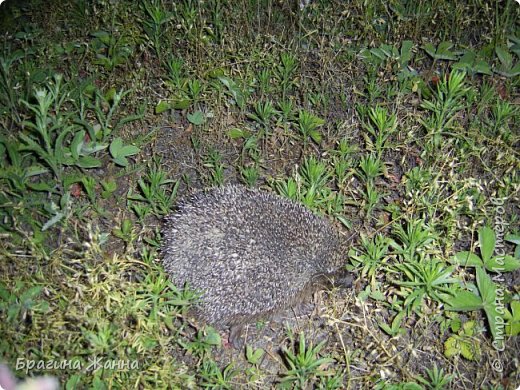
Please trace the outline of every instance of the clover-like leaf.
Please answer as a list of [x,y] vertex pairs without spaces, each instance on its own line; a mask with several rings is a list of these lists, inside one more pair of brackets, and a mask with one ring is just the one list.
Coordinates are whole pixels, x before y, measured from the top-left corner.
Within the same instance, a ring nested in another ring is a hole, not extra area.
[[137,154],[140,150],[139,148],[133,145],[124,145],[122,139],[119,137],[114,139],[110,145],[109,149],[114,161],[117,165],[124,166],[128,166],[128,161],[126,157],[131,156]]

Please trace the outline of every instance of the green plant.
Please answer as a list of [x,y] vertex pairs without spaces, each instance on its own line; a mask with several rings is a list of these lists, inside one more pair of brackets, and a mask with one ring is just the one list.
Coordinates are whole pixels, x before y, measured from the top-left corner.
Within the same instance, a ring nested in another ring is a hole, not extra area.
[[514,257],[517,259],[520,259],[520,235],[518,234],[509,234],[504,237],[504,239],[507,241],[515,245]]
[[361,277],[365,278],[369,276],[371,286],[375,289],[376,281],[376,276],[380,267],[387,262],[389,255],[389,248],[390,240],[381,234],[378,234],[371,239],[362,234],[361,237],[361,248],[357,249],[351,248],[349,251],[349,258],[354,270],[355,268],[361,268]]
[[[408,66],[413,56],[413,42],[409,40],[406,40],[402,42],[400,49],[394,46],[387,44],[382,44],[378,47],[369,49],[362,49],[360,55],[365,61],[366,63],[374,68],[389,64],[397,75],[398,80],[401,83],[418,74]],[[380,95],[376,91],[378,87],[375,77],[370,77],[369,79],[365,78],[365,84],[367,87],[371,101],[372,101]]]
[[[67,94],[62,88],[62,79],[61,75],[56,75],[53,83],[47,84],[45,89],[39,89],[35,91],[36,105],[24,100],[20,101],[34,114],[33,121],[27,120],[22,123],[32,133],[26,134],[20,131],[19,136],[23,146],[22,150],[27,150],[33,153],[50,168],[58,181],[62,181],[65,165],[73,165],[83,168],[100,167],[101,161],[90,155],[107,147],[103,144],[97,144],[93,141],[86,141],[84,131],[78,129],[75,125],[68,123],[68,116],[65,105]],[[68,145],[63,144],[68,140]],[[71,140],[69,135],[73,135]]]
[[[428,43],[423,46],[423,48],[426,52],[434,61],[434,65],[437,60],[447,60],[452,61],[458,59],[458,52],[452,51],[453,43],[446,41],[442,41],[436,48],[432,43]],[[432,64],[432,69],[434,66]]]
[[116,338],[114,337],[117,331],[116,326],[106,321],[97,321],[95,324],[95,331],[85,329],[85,338],[89,344],[89,352],[93,354],[98,354],[103,355],[107,353],[114,348],[114,344],[116,343]]
[[183,59],[176,57],[171,57],[166,63],[166,69],[168,72],[167,79],[165,83],[172,91],[183,90],[186,82],[185,73],[183,68],[184,64]]
[[[121,90],[117,91],[113,88],[109,89],[106,93],[103,93],[90,82],[85,84],[80,85],[75,92],[76,98],[72,101],[74,102],[78,117],[74,118],[74,122],[82,126],[87,130],[89,139],[95,141],[106,143],[113,132],[117,132],[122,126],[133,121],[143,118],[145,106],[141,106],[136,113],[121,117],[117,115],[124,97],[130,93],[130,91]],[[91,125],[92,115],[96,119],[95,123]]]
[[261,348],[254,350],[251,346],[247,345],[246,348],[246,358],[249,363],[257,366],[264,355],[265,351]]
[[366,212],[367,217],[370,217],[383,196],[383,194],[379,192],[376,186],[371,182],[366,182],[366,190],[364,194],[365,196],[365,201],[363,207]]
[[359,162],[359,166],[361,170],[357,172],[358,177],[365,180],[367,184],[368,183],[373,184],[375,179],[380,176],[384,173],[384,167],[383,163],[380,158],[372,154],[368,155],[364,155]]
[[96,53],[96,58],[95,63],[104,67],[107,71],[112,72],[117,67],[126,63],[133,52],[134,48],[129,39],[122,35],[117,38],[115,34],[101,30],[91,34],[94,38],[92,41],[92,47]]
[[497,286],[481,266],[476,266],[476,276],[477,286],[472,285],[468,285],[469,290],[460,290],[455,293],[445,297],[446,306],[446,310],[459,311],[470,311],[483,309],[487,317],[492,335],[494,340],[501,339],[504,332],[503,312],[497,308],[497,304],[503,303],[503,292],[499,291]]
[[364,123],[364,127],[374,139],[371,139],[368,135],[364,134],[365,139],[367,143],[367,148],[371,150],[375,149],[377,156],[381,156],[383,149],[387,148],[386,144],[389,137],[396,131],[397,123],[397,118],[395,114],[389,115],[387,109],[378,105],[374,108],[370,108],[368,112],[369,121]]
[[331,390],[340,389],[344,388],[345,384],[345,377],[343,373],[342,372],[338,372],[334,375],[324,376],[320,377],[317,387],[318,389],[323,390]]
[[439,368],[435,363],[433,369],[426,369],[426,371],[428,378],[425,378],[421,376],[417,376],[416,379],[419,382],[425,385],[428,390],[442,390],[446,388],[452,380],[453,380],[454,376],[444,372],[445,369]]
[[462,251],[455,254],[450,260],[452,263],[467,267],[483,267],[487,270],[493,272],[511,272],[520,269],[520,259],[510,255],[494,256],[496,245],[496,237],[494,232],[491,228],[484,226],[479,229],[478,234],[481,257],[470,251]]
[[303,389],[315,382],[319,378],[327,374],[322,367],[335,361],[332,358],[326,357],[319,358],[318,355],[325,343],[324,341],[315,346],[311,344],[307,347],[304,334],[300,332],[298,347],[292,351],[284,347],[283,352],[284,359],[289,369],[284,375],[280,383],[280,388],[290,388],[294,386]]
[[216,149],[212,149],[204,158],[203,167],[209,171],[209,175],[206,175],[206,180],[213,186],[219,186],[223,184],[224,180],[224,166],[221,161],[222,159],[220,152]]
[[0,311],[7,322],[14,324],[23,320],[34,313],[40,313],[45,314],[49,309],[49,305],[47,301],[38,298],[44,288],[41,286],[35,286],[29,287],[23,282],[18,280],[11,289],[6,286],[2,283],[0,283]]
[[125,167],[128,166],[128,162],[127,157],[137,154],[141,150],[137,146],[131,145],[124,145],[122,140],[119,136],[111,142],[109,150],[114,162],[118,165]]
[[139,211],[137,202],[149,205],[151,210],[156,216],[161,217],[167,214],[171,209],[174,201],[177,195],[177,191],[180,182],[168,179],[168,175],[161,167],[160,161],[154,161],[154,163],[149,165],[146,174],[137,181],[139,192],[135,193],[130,189],[127,196],[130,208],[135,211],[141,219],[145,216]]
[[406,228],[400,224],[394,224],[394,233],[399,242],[393,240],[389,243],[395,250],[407,260],[412,260],[416,258],[427,251],[432,243],[434,243],[438,237],[434,230],[422,220],[418,219],[407,223]]
[[131,245],[135,241],[137,237],[137,233],[133,227],[133,222],[129,219],[124,219],[122,222],[120,227],[112,230],[112,234],[116,237],[124,241],[127,245]]
[[155,50],[160,62],[162,62],[162,48],[161,39],[165,32],[163,26],[171,20],[174,16],[171,12],[165,11],[157,0],[148,1],[144,0],[142,3],[145,10],[150,19],[145,20],[143,21],[145,33],[152,42]]
[[291,53],[285,52],[280,53],[280,64],[275,68],[278,79],[282,88],[282,99],[286,98],[288,90],[294,85],[296,85],[295,74],[298,66],[298,62],[296,57]]
[[263,93],[265,93],[269,92],[270,88],[271,79],[272,75],[269,69],[265,68],[264,68],[258,72],[257,76],[260,89]]
[[513,64],[513,57],[507,48],[499,45],[495,49],[498,58],[500,63],[497,67],[494,68],[494,72],[506,77],[515,77],[520,75],[520,62]]
[[108,180],[101,180],[102,191],[101,195],[103,199],[107,199],[108,198],[116,191],[117,187],[117,183],[110,179]]
[[49,170],[35,161],[30,161],[30,155],[24,152],[22,144],[12,137],[5,137],[0,134],[0,156],[3,168],[0,172],[0,178],[4,180],[10,191],[15,196],[19,196],[25,192],[33,186],[31,178],[48,172]]
[[255,382],[259,378],[261,374],[260,364],[265,355],[265,351],[262,348],[254,349],[250,345],[246,345],[246,352],[245,354],[247,362],[253,366],[247,369],[248,376],[251,382]]
[[205,86],[200,80],[196,79],[189,79],[187,82],[187,91],[188,95],[193,103],[197,103],[201,98],[201,97],[205,90]]
[[451,277],[455,266],[446,267],[442,261],[437,259],[432,259],[428,256],[424,256],[418,260],[408,260],[403,263],[394,265],[393,268],[401,272],[405,276],[406,280],[391,280],[394,284],[404,287],[408,290],[406,293],[406,298],[403,305],[412,309],[420,308],[425,297],[435,300],[442,303],[448,300],[454,293],[453,288],[448,287],[448,285],[460,282],[457,278]]
[[199,110],[196,111],[188,114],[187,117],[188,121],[194,125],[199,126],[205,123],[206,119],[206,118],[203,112]]
[[255,103],[254,107],[255,113],[253,114],[248,114],[248,117],[252,119],[258,123],[262,127],[263,132],[267,133],[269,126],[271,120],[277,111],[275,109],[271,101],[267,100],[263,102],[259,102]]
[[516,116],[518,112],[517,108],[506,101],[503,101],[498,99],[495,104],[491,107],[492,121],[492,127],[495,134],[500,130],[509,130],[508,121]]
[[468,49],[464,53],[459,59],[457,63],[452,64],[452,69],[457,71],[461,71],[471,75],[481,74],[492,75],[492,71],[490,66],[488,62],[486,61],[473,51]]
[[203,360],[201,368],[199,374],[201,378],[201,386],[205,388],[214,389],[231,389],[233,388],[231,380],[236,374],[236,372],[233,368],[233,364],[228,364],[222,371],[218,366],[213,360]]
[[510,310],[505,309],[504,315],[504,319],[507,321],[505,325],[505,330],[507,335],[512,336],[516,336],[520,334],[520,301],[515,300],[510,303]]
[[402,310],[396,315],[392,321],[390,326],[385,323],[381,321],[378,321],[378,324],[381,329],[390,336],[393,337],[406,333],[406,329],[401,326],[402,321],[406,314],[406,310]]
[[309,112],[304,110],[299,111],[297,126],[303,137],[304,143],[306,145],[308,141],[308,137],[318,144],[321,142],[322,137],[318,129],[320,127],[325,124],[324,120],[314,115]]
[[259,178],[259,171],[257,166],[252,165],[247,167],[242,168],[241,166],[240,171],[243,180],[248,187],[254,187]]
[[465,74],[462,72],[454,71],[438,83],[436,90],[432,92],[432,97],[428,100],[424,100],[421,106],[433,114],[425,120],[420,119],[421,124],[426,128],[431,141],[435,147],[439,147],[441,142],[441,135],[450,133],[448,131],[455,118],[456,113],[465,107],[463,100],[469,90],[464,83]]
[[299,198],[299,191],[298,186],[296,182],[293,178],[288,178],[288,179],[284,181],[283,180],[275,182],[276,189],[280,195],[281,195],[289,199],[296,200],[300,199]]
[[80,180],[87,195],[91,204],[93,205],[95,209],[97,209],[96,194],[95,190],[96,186],[98,183],[93,177],[87,176],[81,176]]
[[423,387],[418,384],[414,382],[403,382],[395,384],[390,384],[389,381],[380,381],[374,386],[374,390],[424,390]]
[[142,282],[143,288],[137,293],[136,300],[138,304],[147,314],[148,320],[152,323],[157,323],[164,320],[170,328],[174,330],[173,319],[179,315],[185,315],[188,309],[197,299],[197,294],[188,288],[178,289],[166,275],[162,273],[159,275],[154,275],[148,274]]
[[330,191],[327,186],[330,174],[324,162],[319,161],[312,156],[305,160],[300,170],[300,174],[305,187],[302,190],[300,198],[303,203],[312,208],[316,208],[317,205],[323,204],[326,200]]
[[10,55],[0,56],[0,85],[2,93],[0,93],[1,114],[8,112],[12,120],[17,123],[21,121],[18,109],[18,101],[19,97],[16,92],[15,83],[16,80],[12,72],[13,65],[23,58],[23,53],[16,51]]
[[287,100],[281,100],[278,104],[279,112],[281,117],[281,121],[284,122],[288,121],[293,119],[293,112],[294,104],[292,100],[285,99]]
[[433,180],[433,176],[431,172],[425,168],[419,167],[415,167],[409,171],[405,175],[405,179],[406,191],[410,193],[413,192],[418,192],[427,188]]
[[213,328],[208,326],[202,329],[198,330],[195,336],[193,341],[186,342],[179,339],[179,344],[189,353],[200,359],[201,361],[205,361],[210,354],[211,348],[220,346],[222,342],[219,333]]
[[249,92],[247,89],[241,87],[237,82],[230,78],[225,76],[218,76],[219,81],[227,88],[227,92],[233,99],[233,103],[237,105],[239,108],[243,109],[245,106]]
[[480,343],[476,337],[475,337],[478,332],[477,322],[473,321],[469,321],[464,323],[456,335],[455,333],[449,337],[444,344],[444,355],[449,358],[461,354],[465,359],[478,361],[481,354],[481,350]]

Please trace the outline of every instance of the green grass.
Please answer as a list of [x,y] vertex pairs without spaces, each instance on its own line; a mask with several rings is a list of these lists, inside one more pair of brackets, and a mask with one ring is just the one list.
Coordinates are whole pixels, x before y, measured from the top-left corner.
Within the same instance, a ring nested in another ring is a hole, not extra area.
[[[411,1],[342,3],[317,0],[300,10],[290,1],[253,0],[196,2],[73,0],[69,6],[32,0],[22,5],[5,1],[0,7],[1,52],[0,59],[0,285],[0,360],[15,369],[17,361],[62,363],[65,367],[26,367],[15,371],[17,377],[53,375],[67,388],[306,388],[334,389],[338,388],[419,389],[464,388],[469,381],[493,389],[519,385],[515,365],[520,301],[514,275],[518,268],[518,231],[520,92],[520,8],[511,0],[493,2]],[[357,277],[353,289],[326,291],[313,314],[249,326],[244,350],[227,349],[225,336],[191,318],[189,308],[198,298],[185,286],[172,286],[160,265],[160,222],[179,199],[198,188],[238,182],[284,195],[333,220],[351,242],[344,264]],[[502,371],[491,365],[494,360],[504,365]]]

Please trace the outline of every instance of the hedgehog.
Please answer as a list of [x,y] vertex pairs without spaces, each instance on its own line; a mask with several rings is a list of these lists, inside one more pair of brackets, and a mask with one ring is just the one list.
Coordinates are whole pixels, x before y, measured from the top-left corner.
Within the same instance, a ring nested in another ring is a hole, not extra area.
[[178,205],[178,209],[166,217],[162,231],[163,241],[161,249],[163,266],[173,282],[178,286],[187,285],[201,294],[193,310],[194,317],[218,329],[230,329],[229,341],[236,347],[244,325],[269,317],[273,314],[303,302],[306,297],[331,282],[349,284],[350,280],[344,268],[344,245],[339,233],[326,218],[315,215],[301,204],[268,192],[232,185],[199,192]]

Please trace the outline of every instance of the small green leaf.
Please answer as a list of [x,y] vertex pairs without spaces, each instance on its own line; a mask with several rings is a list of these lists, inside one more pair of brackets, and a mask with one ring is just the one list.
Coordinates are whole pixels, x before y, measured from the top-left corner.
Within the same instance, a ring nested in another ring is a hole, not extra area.
[[477,285],[483,301],[484,307],[491,305],[494,305],[496,296],[496,286],[493,282],[490,277],[482,267],[476,267],[476,275]]
[[226,86],[229,92],[235,101],[237,105],[241,108],[244,107],[245,103],[245,98],[242,91],[241,90],[235,81],[234,81],[228,77],[224,76],[219,76],[218,78],[223,85]]
[[436,55],[437,59],[449,60],[453,60],[457,59],[457,55],[453,52],[450,50],[453,46],[454,45],[450,42],[445,41],[440,43],[437,49]]
[[192,114],[188,114],[187,117],[188,121],[193,124],[196,125],[200,125],[204,123],[205,121],[205,117],[204,115],[200,110],[196,111]]
[[432,43],[428,43],[424,45],[423,48],[427,53],[428,54],[429,54],[433,59],[436,53],[436,49],[435,47]]
[[27,168],[26,169],[25,174],[27,177],[31,177],[39,175],[48,172],[48,169],[40,165],[34,165]]
[[386,333],[391,336],[392,336],[392,329],[386,323],[382,322],[378,322],[379,327]]
[[125,166],[129,165],[127,160],[126,157],[134,155],[139,152],[139,148],[133,145],[129,145],[123,146],[123,140],[119,137],[114,139],[110,145],[109,149],[114,161],[117,165]]
[[121,148],[123,144],[123,140],[119,137],[117,138],[116,138],[111,142],[110,149],[109,147],[110,152],[113,156],[118,153],[118,152]]
[[339,220],[347,229],[351,229],[352,225],[352,224],[345,216],[338,214],[334,216],[336,217],[335,218]]
[[35,183],[27,183],[27,187],[35,191],[48,192],[52,192],[55,188],[55,184],[53,183],[42,182],[39,182]]
[[230,129],[228,132],[229,137],[233,139],[241,138],[245,138],[249,137],[250,133],[246,130],[244,130],[237,128],[232,128],[234,129]]
[[95,31],[97,32],[93,32],[91,35],[97,38],[103,43],[107,46],[110,42],[110,35],[108,32],[104,31]]
[[488,75],[492,75],[492,71],[490,66],[486,61],[482,60],[477,60],[474,65],[473,68],[473,70],[474,72]]
[[248,362],[252,364],[257,364],[260,360],[264,354],[264,350],[261,348],[259,348],[255,350],[249,345],[247,345],[246,348],[246,357]]
[[511,312],[506,310],[506,314],[503,319],[507,319],[506,328],[506,333],[511,336],[515,336],[520,334],[520,301],[516,300],[511,302]]
[[155,109],[155,113],[158,114],[159,114],[165,111],[172,109],[172,105],[168,102],[164,101],[160,101],[156,106]]
[[127,158],[123,156],[117,156],[119,157],[114,157],[113,160],[115,164],[121,166],[125,167],[129,165]]
[[44,224],[41,230],[44,231],[45,231],[50,228],[56,224],[61,220],[62,220],[65,215],[65,214],[61,212],[58,212]]
[[171,104],[172,108],[181,110],[189,108],[191,104],[191,100],[186,98],[183,98],[179,99],[173,99],[173,101]]
[[214,78],[223,77],[225,74],[224,70],[221,68],[215,68],[208,72],[208,76],[211,78]]
[[120,154],[121,154],[125,156],[131,156],[137,154],[140,150],[137,146],[131,145],[126,145],[120,149]]
[[41,292],[43,288],[44,287],[38,286],[33,286],[25,291],[20,297],[21,303],[25,306],[30,302],[28,301],[32,300],[38,296]]
[[502,257],[495,257],[491,259],[487,262],[485,264],[486,269],[492,272],[510,272],[515,271],[520,268],[520,259],[514,257],[509,255]]
[[63,184],[64,188],[69,189],[70,186],[75,183],[81,182],[83,179],[83,175],[77,174],[68,174],[70,175],[66,175],[63,179]]
[[400,61],[401,65],[407,64],[410,60],[412,56],[413,41],[407,40],[403,41],[403,42],[401,46],[400,55]]
[[459,316],[457,316],[451,320],[450,324],[450,328],[452,331],[453,332],[458,332],[461,328],[462,324],[461,320]]
[[444,355],[448,358],[455,356],[459,354],[460,347],[458,341],[455,337],[456,336],[451,336],[453,337],[448,338],[444,344]]
[[481,298],[471,292],[467,291],[459,291],[453,296],[445,296],[446,310],[455,311],[469,311],[478,310],[483,308],[483,303]]
[[320,133],[318,130],[311,130],[309,134],[312,140],[318,144],[321,142],[322,138],[322,137]]
[[469,360],[477,360],[480,354],[480,349],[477,343],[472,343],[468,341],[464,340],[461,340],[459,344],[460,346],[460,352],[463,357]]
[[502,46],[497,46],[495,49],[497,55],[499,59],[503,66],[507,68],[511,68],[513,59],[507,48],[506,48]]
[[478,235],[479,237],[479,242],[482,258],[485,263],[489,261],[493,255],[496,239],[494,231],[490,227],[485,226],[481,228],[480,227]]
[[456,253],[449,261],[454,264],[457,264],[462,266],[469,267],[483,266],[483,261],[478,256],[471,252],[467,251],[463,251]]
[[516,245],[520,245],[520,235],[511,234],[507,234],[505,237],[505,240],[512,243]]
[[81,375],[77,374],[74,374],[68,379],[65,385],[65,389],[68,390],[73,390],[79,387],[82,378]]
[[208,328],[208,333],[205,338],[205,342],[210,345],[214,345],[217,346],[221,345],[221,338],[218,332],[216,331],[212,328]]
[[100,167],[102,164],[100,160],[91,156],[84,156],[80,157],[76,164],[78,166],[82,168],[93,168]]
[[109,91],[106,92],[104,97],[107,102],[110,102],[114,100],[114,96],[115,97],[117,92],[115,88],[113,87],[107,90]]
[[75,134],[70,146],[70,150],[73,158],[76,160],[80,157],[79,156],[82,146],[85,134],[85,130],[81,130]]
[[495,340],[498,334],[497,330],[499,327],[497,323],[497,318],[501,317],[496,308],[496,295],[497,288],[489,276],[483,268],[477,266],[476,270],[477,276],[477,283],[482,299],[483,303],[483,307],[486,314],[493,339]]

